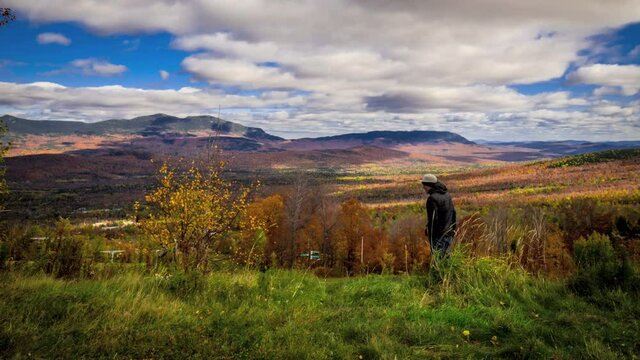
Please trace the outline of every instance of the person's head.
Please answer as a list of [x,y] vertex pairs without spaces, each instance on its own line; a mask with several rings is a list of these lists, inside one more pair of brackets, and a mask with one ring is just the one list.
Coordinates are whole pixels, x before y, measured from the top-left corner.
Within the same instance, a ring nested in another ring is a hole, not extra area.
[[436,176],[432,174],[426,174],[422,177],[421,181],[424,190],[427,192],[432,188],[434,187],[438,180]]

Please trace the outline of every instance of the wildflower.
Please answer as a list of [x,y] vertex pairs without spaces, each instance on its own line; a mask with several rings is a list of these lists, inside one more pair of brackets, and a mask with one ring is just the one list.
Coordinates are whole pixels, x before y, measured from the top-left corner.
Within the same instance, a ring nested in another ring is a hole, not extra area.
[[495,336],[492,336],[491,341],[491,343],[495,346],[497,346],[498,342],[498,340],[497,336],[493,335]]
[[468,339],[470,335],[470,331],[465,329],[462,333],[464,337],[465,336]]

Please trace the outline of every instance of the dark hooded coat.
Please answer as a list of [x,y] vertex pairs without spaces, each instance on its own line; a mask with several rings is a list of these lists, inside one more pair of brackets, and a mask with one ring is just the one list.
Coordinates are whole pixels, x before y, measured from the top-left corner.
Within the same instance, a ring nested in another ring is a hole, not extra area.
[[456,213],[451,196],[447,191],[447,187],[439,181],[431,187],[428,192],[429,196],[426,202],[427,218],[427,225],[424,233],[429,237],[430,243],[432,247],[445,238],[452,239],[456,228]]

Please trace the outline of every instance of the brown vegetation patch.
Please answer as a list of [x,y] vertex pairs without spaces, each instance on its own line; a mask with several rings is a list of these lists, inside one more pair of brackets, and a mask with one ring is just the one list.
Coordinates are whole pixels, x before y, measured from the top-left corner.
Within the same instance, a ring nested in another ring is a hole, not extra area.
[[59,154],[71,151],[102,148],[129,141],[137,137],[130,135],[29,135],[12,139],[12,145],[6,157],[10,157],[39,154]]

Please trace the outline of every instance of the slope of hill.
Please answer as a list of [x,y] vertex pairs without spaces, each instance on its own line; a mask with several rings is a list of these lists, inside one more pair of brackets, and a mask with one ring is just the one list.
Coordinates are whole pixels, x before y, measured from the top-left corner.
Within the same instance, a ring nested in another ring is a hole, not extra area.
[[[533,203],[551,205],[572,199],[591,199],[599,201],[615,201],[619,204],[633,204],[640,201],[639,181],[640,177],[640,149],[597,152],[555,159],[524,163],[511,164],[469,171],[453,171],[446,169],[433,171],[446,184],[455,200],[456,205],[474,211],[487,206],[500,205],[529,204]],[[423,191],[415,182],[422,175],[419,168],[412,173],[398,174],[383,176],[376,174],[359,176],[358,181],[343,182],[336,188],[343,198],[356,198],[372,207],[405,206],[420,203],[424,197]]]
[[[436,159],[418,163],[405,163],[407,153],[386,148],[367,146],[351,149],[335,149],[312,151],[288,151],[224,152],[228,164],[229,176],[239,181],[250,181],[256,177],[269,188],[290,183],[292,174],[301,169],[322,179],[330,192],[343,199],[354,197],[371,207],[409,206],[422,203],[424,191],[416,182],[426,170],[437,174],[449,187],[458,205],[471,210],[499,204],[524,204],[534,202],[556,203],[571,198],[594,198],[628,203],[630,199],[639,200],[638,181],[640,174],[640,150],[631,150],[613,154],[606,152],[533,162],[478,168],[454,163],[438,164]],[[76,208],[124,208],[140,198],[156,181],[155,175],[159,162],[152,163],[149,158],[157,155],[146,152],[114,150],[95,154],[54,154],[11,157],[6,159],[7,175],[10,191],[7,206],[15,217],[45,215],[55,211],[60,214],[72,214]]]

